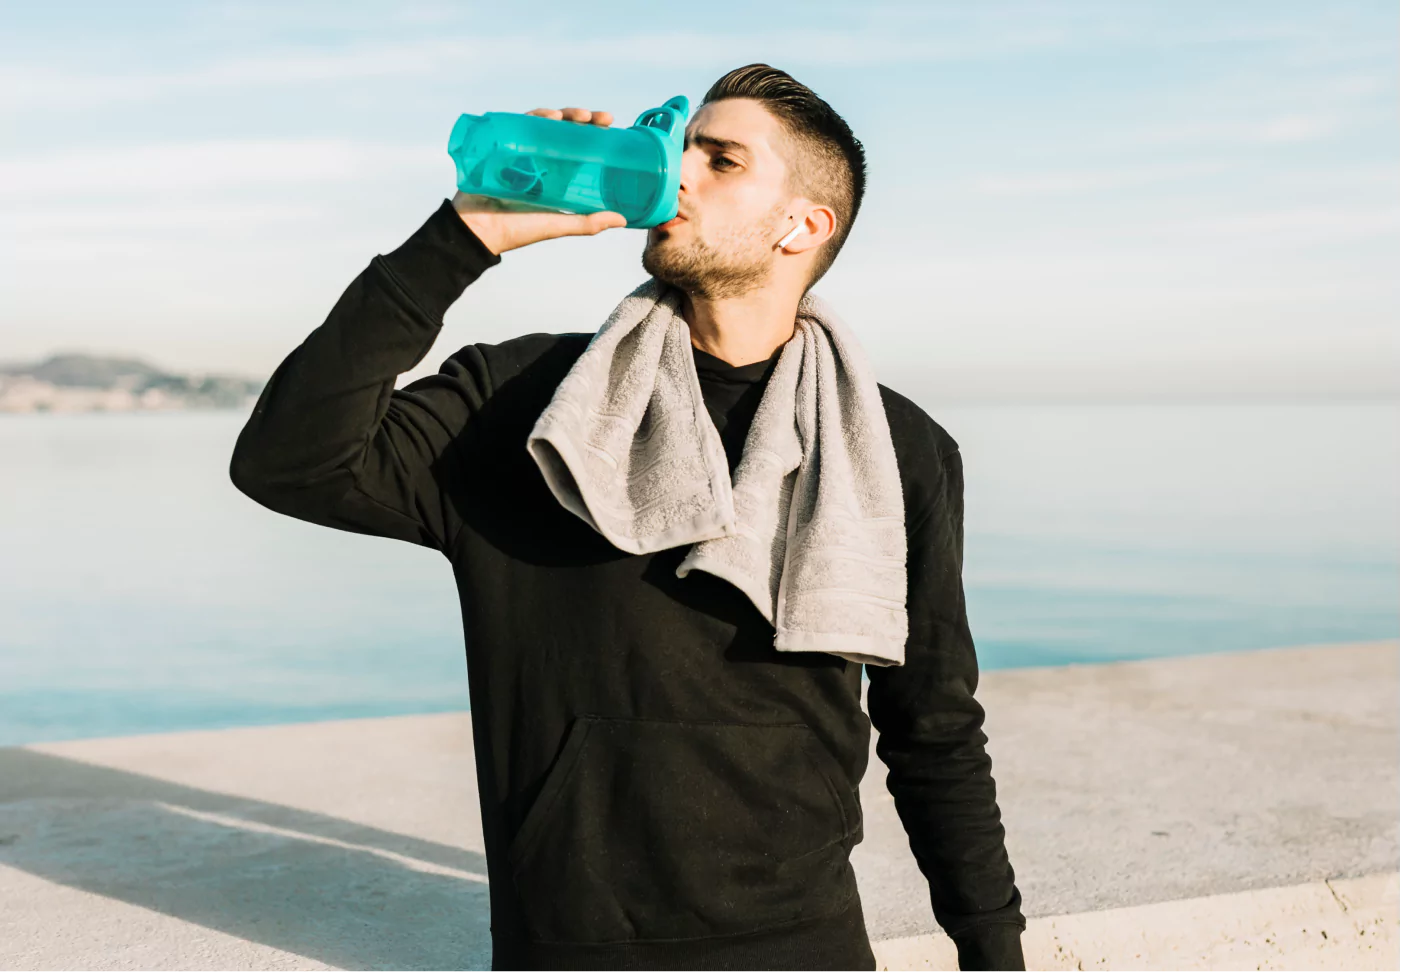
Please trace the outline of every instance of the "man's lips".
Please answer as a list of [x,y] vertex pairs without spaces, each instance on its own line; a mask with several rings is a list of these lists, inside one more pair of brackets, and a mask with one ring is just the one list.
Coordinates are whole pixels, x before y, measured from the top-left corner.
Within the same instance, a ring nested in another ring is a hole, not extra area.
[[685,217],[679,214],[670,220],[664,223],[658,224],[656,228],[663,229],[671,228],[681,223],[687,221]]

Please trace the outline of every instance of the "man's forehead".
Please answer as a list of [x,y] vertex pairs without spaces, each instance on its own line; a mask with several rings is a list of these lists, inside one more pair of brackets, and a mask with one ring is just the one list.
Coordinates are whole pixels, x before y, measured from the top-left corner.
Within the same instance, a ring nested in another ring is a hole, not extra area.
[[775,128],[775,120],[756,102],[744,99],[727,99],[704,106],[694,115],[686,133],[686,144],[702,144],[721,150],[744,152],[752,156],[764,153],[774,154],[771,135]]

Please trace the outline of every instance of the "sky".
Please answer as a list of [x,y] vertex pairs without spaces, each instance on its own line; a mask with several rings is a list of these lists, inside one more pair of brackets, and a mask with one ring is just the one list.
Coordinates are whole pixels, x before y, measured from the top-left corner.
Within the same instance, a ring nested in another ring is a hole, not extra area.
[[[372,256],[395,248],[455,189],[445,141],[457,114],[579,105],[613,112],[620,125],[678,93],[697,103],[713,80],[734,67],[763,60],[807,83],[848,121],[868,152],[869,184],[863,207],[837,263],[815,289],[857,334],[883,383],[923,400],[989,401],[1307,400],[1398,395],[1398,22],[1395,2],[1007,2],[909,3],[265,3],[5,4],[0,39],[0,360],[29,360],[65,350],[135,355],[172,369],[265,376],[315,327]],[[451,308],[437,346],[401,382],[432,371],[458,347],[538,331],[593,331],[640,281],[643,231],[624,229],[512,250]]]

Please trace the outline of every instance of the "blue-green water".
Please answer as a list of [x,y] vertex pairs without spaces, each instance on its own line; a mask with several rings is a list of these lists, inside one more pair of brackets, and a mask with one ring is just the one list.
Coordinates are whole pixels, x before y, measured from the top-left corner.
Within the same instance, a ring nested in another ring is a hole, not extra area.
[[[233,490],[225,469],[242,413],[0,417],[0,744],[145,732],[461,709],[468,701],[460,619],[450,568],[438,553],[412,545],[318,528],[267,512]],[[983,670],[1398,636],[1398,423],[1395,403],[1372,404],[1215,406],[925,406],[961,442],[966,474],[965,584],[971,625]]]

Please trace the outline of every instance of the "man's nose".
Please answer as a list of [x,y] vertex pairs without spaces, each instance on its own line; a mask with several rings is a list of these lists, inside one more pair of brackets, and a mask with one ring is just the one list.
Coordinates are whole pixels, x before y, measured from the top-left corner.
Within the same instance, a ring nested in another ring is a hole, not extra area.
[[705,154],[693,149],[682,153],[681,159],[679,191],[680,195],[689,195],[695,185],[696,166],[702,164],[703,160],[699,157]]

